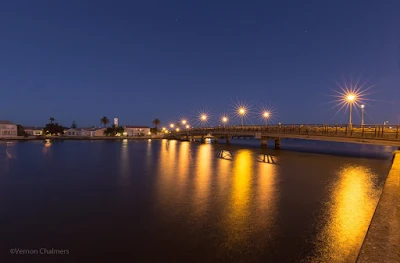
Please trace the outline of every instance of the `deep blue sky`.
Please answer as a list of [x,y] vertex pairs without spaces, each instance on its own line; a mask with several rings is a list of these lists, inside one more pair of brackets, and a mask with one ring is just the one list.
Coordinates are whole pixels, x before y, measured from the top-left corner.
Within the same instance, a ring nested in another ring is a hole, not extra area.
[[[153,118],[158,117],[164,124],[183,116],[195,118],[199,110],[208,109],[214,119],[218,119],[221,112],[232,112],[234,101],[244,101],[253,106],[254,117],[247,122],[258,122],[258,109],[262,103],[273,106],[278,116],[274,120],[284,123],[346,123],[349,114],[332,109],[332,91],[336,86],[335,81],[343,82],[343,78],[355,80],[359,77],[369,85],[375,85],[368,101],[366,123],[380,123],[387,119],[392,123],[400,123],[400,1],[232,1],[202,0],[169,1],[165,0],[155,1],[28,1],[1,1],[0,7],[0,118],[26,125],[44,125],[51,116],[67,127],[75,120],[79,126],[98,125],[101,116],[119,117],[121,124],[150,125]],[[354,123],[358,123],[360,118],[355,112]]]

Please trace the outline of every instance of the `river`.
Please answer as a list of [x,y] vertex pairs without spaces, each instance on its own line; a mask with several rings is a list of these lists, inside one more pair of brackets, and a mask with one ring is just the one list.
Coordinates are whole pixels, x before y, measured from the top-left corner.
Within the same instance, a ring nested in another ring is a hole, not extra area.
[[[231,145],[160,140],[138,141],[73,141],[0,143],[0,257],[27,262],[29,255],[10,255],[10,249],[53,249],[68,250],[68,255],[36,255],[64,262],[78,262],[84,258],[89,262],[108,259],[108,262],[122,262],[118,259],[128,259],[132,262],[355,262],[376,206],[391,163],[392,147],[292,140],[282,141],[281,150],[259,148],[259,141],[247,140],[233,140]],[[262,162],[263,153],[273,158],[273,163]],[[218,157],[222,150],[228,151],[225,158]]]

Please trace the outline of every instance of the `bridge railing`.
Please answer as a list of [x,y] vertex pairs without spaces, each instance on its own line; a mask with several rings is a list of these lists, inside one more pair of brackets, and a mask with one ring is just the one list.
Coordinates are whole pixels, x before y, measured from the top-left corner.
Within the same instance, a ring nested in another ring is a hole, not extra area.
[[400,125],[336,125],[314,124],[297,124],[293,125],[265,125],[217,127],[193,128],[192,129],[178,132],[172,132],[172,135],[204,135],[210,133],[237,133],[239,136],[241,133],[252,132],[260,132],[263,134],[287,134],[310,135],[332,136],[345,137],[350,137],[393,140],[400,140]]

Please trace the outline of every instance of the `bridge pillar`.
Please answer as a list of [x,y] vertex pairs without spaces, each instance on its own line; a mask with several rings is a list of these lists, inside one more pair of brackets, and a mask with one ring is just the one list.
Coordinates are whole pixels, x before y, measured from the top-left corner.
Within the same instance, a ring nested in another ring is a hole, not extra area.
[[226,138],[226,144],[230,144],[231,137],[227,135]]
[[266,139],[261,139],[261,147],[263,148],[267,148],[267,146],[268,140]]
[[216,137],[215,136],[213,142],[216,144],[218,144],[218,138]]
[[205,137],[203,135],[201,138],[201,143],[205,143]]
[[276,149],[280,149],[280,138],[276,138],[278,139],[275,139],[275,147]]

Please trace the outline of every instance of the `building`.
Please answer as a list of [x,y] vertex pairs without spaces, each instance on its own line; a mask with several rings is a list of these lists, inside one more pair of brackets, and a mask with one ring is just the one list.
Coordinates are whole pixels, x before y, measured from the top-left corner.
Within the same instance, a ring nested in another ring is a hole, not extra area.
[[16,125],[9,121],[4,121],[0,120],[0,137],[17,137],[17,125]]
[[104,136],[104,132],[105,128],[89,127],[87,128],[71,128],[66,131],[65,135],[68,136],[82,136],[91,137]]
[[31,136],[39,136],[43,135],[43,128],[41,127],[24,126],[23,126],[24,129],[27,134]]
[[69,128],[71,129],[67,129],[64,134],[66,136],[82,136],[81,133],[81,129],[79,128]]
[[151,135],[150,128],[151,127],[145,126],[124,126],[124,135],[129,136],[146,136]]
[[82,128],[81,131],[82,136],[87,136],[91,137],[104,136],[104,134],[105,128],[91,127],[89,128]]

